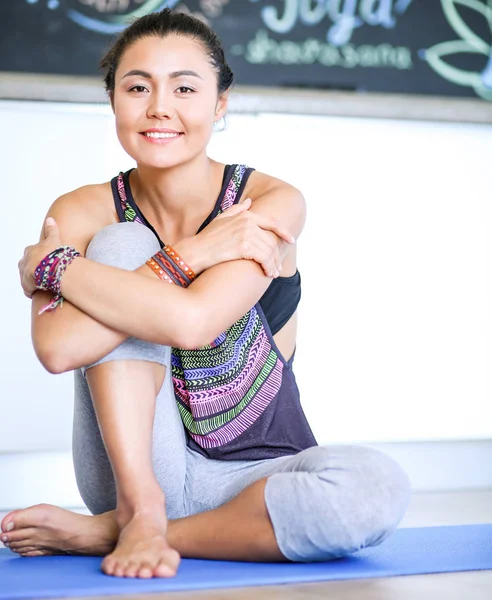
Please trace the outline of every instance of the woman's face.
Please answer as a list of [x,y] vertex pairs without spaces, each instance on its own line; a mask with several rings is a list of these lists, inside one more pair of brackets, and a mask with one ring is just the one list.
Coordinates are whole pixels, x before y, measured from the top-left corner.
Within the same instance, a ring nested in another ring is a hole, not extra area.
[[154,36],[142,38],[127,48],[115,73],[115,87],[113,102],[118,139],[126,152],[139,164],[160,168],[166,168],[187,162],[204,151],[212,134],[214,122],[223,116],[227,107],[227,93],[218,98],[217,85],[217,75],[200,43],[186,36],[170,35],[164,38]]

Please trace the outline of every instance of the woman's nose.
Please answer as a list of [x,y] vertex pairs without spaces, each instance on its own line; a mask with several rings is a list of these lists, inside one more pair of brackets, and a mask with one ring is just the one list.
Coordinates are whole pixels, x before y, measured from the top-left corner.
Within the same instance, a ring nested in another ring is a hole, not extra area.
[[148,107],[147,114],[148,118],[168,119],[172,119],[175,113],[171,98],[167,95],[161,94],[156,94],[152,96],[152,97]]

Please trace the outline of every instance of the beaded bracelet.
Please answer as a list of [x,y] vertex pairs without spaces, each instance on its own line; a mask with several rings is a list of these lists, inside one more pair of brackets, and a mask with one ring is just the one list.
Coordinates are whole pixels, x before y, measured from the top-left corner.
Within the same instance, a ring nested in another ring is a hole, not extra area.
[[171,246],[165,245],[163,251],[157,253],[145,262],[162,280],[172,284],[174,283],[182,287],[186,287],[197,277],[194,272],[175,251]]
[[164,245],[164,251],[178,266],[190,280],[190,284],[196,277],[196,275],[192,269],[183,261],[181,257],[179,257],[173,248],[169,245]]
[[74,248],[69,246],[62,246],[57,248],[43,259],[36,268],[34,274],[34,279],[38,290],[50,291],[54,293],[54,298],[44,307],[38,313],[39,315],[50,310],[54,310],[59,306],[61,307],[63,303],[63,298],[60,291],[61,279],[66,269],[74,259],[82,255]]

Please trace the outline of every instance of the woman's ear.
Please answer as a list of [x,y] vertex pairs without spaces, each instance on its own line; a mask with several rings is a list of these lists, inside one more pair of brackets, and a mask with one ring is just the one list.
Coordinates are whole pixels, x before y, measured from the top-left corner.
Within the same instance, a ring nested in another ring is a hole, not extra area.
[[227,111],[228,105],[229,93],[229,89],[219,95],[216,107],[214,122],[220,121],[225,115]]

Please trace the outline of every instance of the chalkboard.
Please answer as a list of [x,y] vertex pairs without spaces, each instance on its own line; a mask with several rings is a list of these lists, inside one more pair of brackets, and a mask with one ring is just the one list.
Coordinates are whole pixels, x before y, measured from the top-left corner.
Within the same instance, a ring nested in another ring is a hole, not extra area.
[[223,43],[238,84],[247,85],[341,90],[481,98],[492,101],[492,0],[185,0],[0,0],[0,71],[76,75],[99,75],[98,65],[112,38],[133,16],[161,9],[166,6],[192,13],[207,21],[217,32]]

